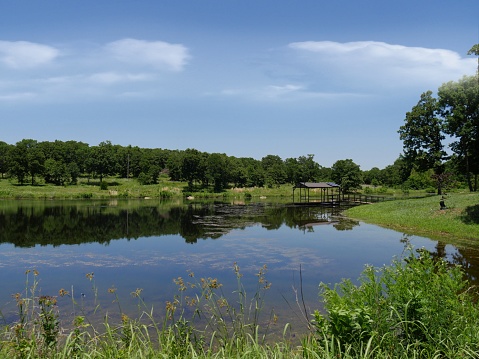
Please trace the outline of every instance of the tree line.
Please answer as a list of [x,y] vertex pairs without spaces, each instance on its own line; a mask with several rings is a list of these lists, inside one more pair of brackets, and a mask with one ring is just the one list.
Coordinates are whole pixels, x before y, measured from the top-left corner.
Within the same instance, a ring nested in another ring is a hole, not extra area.
[[[363,185],[416,189],[436,188],[437,184],[433,170],[416,166],[409,157],[402,155],[392,164],[382,169],[375,167],[364,172],[352,159],[337,160],[331,168],[322,166],[314,160],[313,154],[282,160],[278,155],[268,155],[260,159],[229,156],[223,153],[206,153],[195,149],[175,150],[114,145],[108,140],[94,146],[75,141],[46,141],[40,142],[30,139],[24,139],[13,145],[0,141],[0,178],[9,178],[21,184],[35,185],[41,183],[48,183],[60,186],[71,186],[77,184],[79,178],[95,179],[101,182],[107,177],[127,178],[135,179],[144,185],[157,184],[162,179],[188,182],[188,190],[210,189],[218,192],[231,187],[277,187],[284,184],[295,184],[299,182],[334,182],[340,184],[345,192],[359,189]],[[455,157],[443,162],[444,173],[450,174],[448,186],[454,181],[456,186],[465,181],[465,176],[456,170],[460,167]]]
[[[284,159],[276,155],[268,155],[260,159],[229,156],[223,153],[212,153],[202,152],[195,149],[174,150],[115,145],[108,141],[92,146],[86,143],[75,141],[45,141],[41,142],[31,139],[24,139],[12,145],[0,140],[0,178],[8,178],[22,184],[35,185],[41,183],[48,183],[60,186],[75,186],[81,178],[103,181],[105,177],[128,178],[138,180],[142,185],[156,184],[163,179],[174,181],[184,181],[188,183],[188,191],[210,189],[217,192],[232,187],[275,187],[285,184],[295,184],[299,182],[334,182],[341,185],[344,192],[360,189],[363,184],[374,186],[401,187],[408,189],[436,188],[436,181],[432,169],[415,166],[408,154],[399,156],[394,163],[382,169],[375,167],[364,172],[352,159],[337,160],[331,168],[322,166],[314,160],[314,154]],[[454,179],[456,184],[465,182],[465,176],[458,172],[458,164],[452,158],[442,164],[445,173],[453,173],[449,182]]]
[[384,170],[375,169],[363,172],[351,159],[339,160],[330,168],[319,165],[311,154],[283,160],[278,155],[268,155],[260,159],[229,156],[223,153],[207,153],[195,149],[175,150],[116,145],[108,141],[92,146],[86,143],[75,141],[39,141],[32,139],[24,139],[14,144],[8,144],[0,140],[0,178],[9,178],[23,184],[49,183],[60,186],[75,185],[80,177],[98,179],[101,183],[105,177],[132,178],[137,180],[142,184],[156,184],[163,178],[175,181],[186,181],[190,189],[211,188],[217,192],[229,187],[274,187],[284,184],[293,184],[305,181],[315,182],[330,181],[340,184],[347,190],[359,188],[363,181],[393,185],[391,172],[398,172],[388,168]]

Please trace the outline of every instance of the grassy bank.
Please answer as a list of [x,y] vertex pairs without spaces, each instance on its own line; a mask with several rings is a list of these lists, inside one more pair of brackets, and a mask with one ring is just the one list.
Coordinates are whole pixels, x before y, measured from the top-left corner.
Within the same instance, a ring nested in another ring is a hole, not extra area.
[[404,233],[424,236],[450,243],[464,243],[470,245],[479,245],[479,193],[470,193],[450,193],[445,196],[446,209],[441,210],[439,202],[442,196],[434,196],[423,198],[392,201],[360,206],[349,209],[344,213],[349,217],[396,230]]

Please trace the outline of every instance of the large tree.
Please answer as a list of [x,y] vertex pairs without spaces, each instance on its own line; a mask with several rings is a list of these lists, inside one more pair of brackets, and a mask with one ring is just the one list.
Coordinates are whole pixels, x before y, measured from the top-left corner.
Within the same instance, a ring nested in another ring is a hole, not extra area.
[[101,183],[105,176],[113,175],[117,173],[118,167],[116,156],[116,152],[113,146],[110,141],[101,142],[98,146],[92,146],[90,149],[90,156],[87,163],[87,167],[89,172],[95,177],[99,178]]
[[306,156],[300,156],[298,159],[299,171],[299,175],[300,181],[304,182],[309,181],[313,182],[317,180],[319,176],[320,168],[319,164],[314,161],[314,154],[309,154]]
[[[438,115],[438,104],[431,91],[427,91],[421,95],[419,102],[413,107],[411,111],[406,113],[405,124],[399,128],[400,139],[403,141],[404,155],[405,160],[414,166],[418,171],[424,172],[432,168],[436,176],[442,175],[444,171],[444,161],[446,158],[446,153],[444,149],[443,141],[445,137],[442,131],[442,119]],[[441,182],[438,181],[438,194],[442,194]]]
[[285,183],[286,179],[286,170],[285,165],[283,161],[279,156],[275,155],[267,155],[261,159],[261,163],[265,174],[265,182],[268,187],[278,186],[281,184]]
[[[444,119],[444,131],[452,137],[451,149],[457,156],[465,173],[470,191],[477,191],[477,177],[479,173],[479,84],[475,76],[466,76],[456,82],[449,82],[441,86],[438,91],[438,101],[440,113]],[[474,183],[470,177],[474,176]]]
[[341,186],[341,188],[344,192],[348,192],[355,189],[359,189],[361,187],[362,179],[362,173],[359,165],[355,164],[352,159],[346,159],[344,160],[339,160],[334,163],[332,167],[332,171],[331,176],[333,181]]
[[32,139],[24,139],[18,142],[17,142],[10,152],[10,160],[9,164],[10,168],[10,173],[22,184],[26,182],[26,178],[29,177],[33,186],[35,183],[35,177],[43,174],[45,156],[38,142]]
[[10,148],[14,147],[2,141],[0,141],[0,174],[1,178],[3,178],[5,173],[7,173],[9,169],[8,162]]
[[206,157],[199,151],[195,149],[187,149],[182,153],[181,164],[181,170],[182,178],[188,182],[188,186],[191,191],[196,180],[197,182],[201,181],[205,178],[206,168]]
[[208,156],[207,161],[207,172],[210,179],[214,184],[214,189],[216,192],[220,192],[226,188],[227,188],[230,177],[230,161],[227,155],[218,153],[213,153]]

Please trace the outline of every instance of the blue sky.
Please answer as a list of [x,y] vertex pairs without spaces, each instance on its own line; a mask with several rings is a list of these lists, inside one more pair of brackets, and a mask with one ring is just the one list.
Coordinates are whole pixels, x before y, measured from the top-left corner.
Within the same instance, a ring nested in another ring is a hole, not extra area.
[[337,160],[350,158],[364,169],[391,165],[403,150],[397,132],[407,112],[417,103],[422,92],[436,89],[444,82],[457,80],[476,71],[477,59],[465,54],[479,39],[479,2],[475,0],[409,0],[395,1],[373,0],[297,0],[117,0],[113,1],[83,0],[0,0],[0,140],[13,144],[27,137],[42,141],[75,140],[94,145],[106,140],[116,144],[153,148],[178,149],[195,148],[201,151],[225,153],[230,156],[261,158],[270,153],[285,159],[313,153],[318,164],[329,167]]

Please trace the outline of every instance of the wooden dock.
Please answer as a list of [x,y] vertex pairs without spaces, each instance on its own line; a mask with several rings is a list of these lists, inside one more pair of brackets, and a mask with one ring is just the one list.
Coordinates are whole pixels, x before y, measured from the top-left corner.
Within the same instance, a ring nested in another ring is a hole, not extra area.
[[318,197],[317,198],[312,196],[300,198],[299,201],[294,201],[293,204],[295,205],[308,206],[331,206],[350,205],[371,204],[395,199],[393,197],[365,194],[347,194],[337,193],[339,194],[330,195],[325,198],[324,196]]

